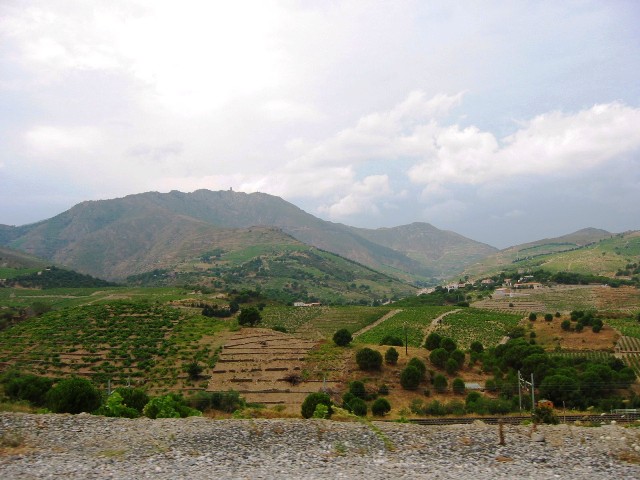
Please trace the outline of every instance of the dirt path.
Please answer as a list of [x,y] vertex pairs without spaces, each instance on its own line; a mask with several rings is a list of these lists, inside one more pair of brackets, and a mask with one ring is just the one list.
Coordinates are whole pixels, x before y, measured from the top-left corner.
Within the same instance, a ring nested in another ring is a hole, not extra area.
[[352,334],[354,338],[366,332],[380,324],[395,315],[402,311],[401,309],[397,309],[389,312],[382,317],[371,324],[363,328]]
[[427,337],[440,322],[447,315],[455,313],[461,310],[462,309],[458,309],[447,312],[446,312],[432,320],[432,321],[429,326],[425,329],[424,336],[421,345],[424,345],[425,342]]

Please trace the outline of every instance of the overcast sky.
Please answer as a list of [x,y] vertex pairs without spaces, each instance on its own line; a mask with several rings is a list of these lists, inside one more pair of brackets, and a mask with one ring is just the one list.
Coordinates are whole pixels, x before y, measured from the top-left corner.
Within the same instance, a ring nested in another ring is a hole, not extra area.
[[372,229],[421,221],[500,247],[563,234],[591,226],[617,232],[640,228],[640,1],[570,1],[239,1],[1,0],[0,5],[0,224],[23,225],[53,216],[84,200],[111,198],[148,191],[234,190],[275,194],[324,219]]

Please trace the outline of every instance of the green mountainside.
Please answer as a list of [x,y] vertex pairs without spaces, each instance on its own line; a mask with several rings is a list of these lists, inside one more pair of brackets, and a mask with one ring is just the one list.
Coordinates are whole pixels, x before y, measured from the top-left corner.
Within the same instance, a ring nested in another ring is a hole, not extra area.
[[473,278],[493,275],[502,271],[525,270],[545,270],[551,272],[569,272],[590,275],[599,275],[609,277],[619,276],[626,270],[628,265],[640,262],[640,231],[615,234],[602,230],[590,228],[557,238],[547,239],[508,248],[498,252],[465,269],[464,273]]

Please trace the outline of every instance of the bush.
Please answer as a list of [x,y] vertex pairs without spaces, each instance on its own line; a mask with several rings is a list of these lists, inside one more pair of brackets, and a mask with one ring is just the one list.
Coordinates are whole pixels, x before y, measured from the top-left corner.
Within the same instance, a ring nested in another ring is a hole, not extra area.
[[140,416],[140,412],[133,408],[126,406],[123,401],[123,397],[116,391],[113,391],[109,396],[105,404],[97,410],[96,414],[111,417],[136,418]]
[[380,341],[380,345],[393,346],[403,346],[403,342],[399,337],[391,335],[387,335]]
[[534,409],[534,421],[537,423],[554,424],[558,424],[559,422],[557,417],[554,413],[552,408],[544,406],[541,406]]
[[389,393],[389,387],[385,384],[384,384],[380,386],[378,390],[378,394],[383,395],[388,395]]
[[545,314],[544,318],[546,322],[550,322],[553,321],[553,315],[550,313],[546,313],[548,314]]
[[421,379],[424,379],[426,374],[426,366],[423,361],[413,356],[407,364],[407,366],[412,366],[416,368],[420,373]]
[[398,352],[395,348],[391,347],[386,351],[385,356],[385,362],[390,365],[396,365],[399,357],[399,353]]
[[34,405],[41,406],[45,405],[47,392],[51,389],[53,382],[51,379],[34,375],[23,375],[17,374],[8,379],[4,386],[5,394],[12,400],[26,400]]
[[46,405],[53,411],[57,413],[67,413],[76,414],[84,412],[92,412],[101,406],[101,398],[100,394],[93,384],[87,380],[75,377],[61,381],[46,394]]
[[444,349],[448,352],[450,353],[456,350],[457,346],[454,340],[450,338],[443,338],[440,344],[440,347]]
[[311,418],[315,411],[318,404],[323,404],[327,406],[328,412],[327,412],[329,417],[333,412],[331,407],[332,403],[330,398],[328,394],[321,392],[312,393],[307,396],[302,404],[301,409],[301,413],[304,418]]
[[433,384],[435,389],[438,393],[442,393],[446,391],[447,389],[448,384],[447,380],[445,376],[441,374],[437,374],[434,378],[434,380]]
[[429,358],[432,364],[439,368],[444,368],[446,362],[449,358],[449,353],[443,348],[437,348],[431,352]]
[[470,344],[470,351],[476,353],[480,354],[481,353],[484,351],[484,348],[481,342],[477,341],[475,341]]
[[256,308],[252,307],[243,308],[238,316],[238,324],[242,326],[248,325],[249,326],[254,326],[258,324],[261,320],[261,316],[259,312]]
[[537,319],[537,315],[533,312],[529,314],[528,319],[531,321],[536,321]]
[[329,407],[326,405],[322,403],[318,403],[313,413],[312,418],[319,419],[328,419],[329,417]]
[[464,394],[466,389],[464,381],[460,378],[455,378],[452,383],[452,389],[455,394],[460,394],[460,395]]
[[191,416],[200,416],[201,412],[186,405],[183,398],[179,395],[173,394],[168,394],[168,395],[152,398],[143,409],[143,414],[147,417],[152,419],[163,418],[185,418]]
[[452,352],[451,353],[450,358],[456,361],[458,368],[461,368],[464,364],[465,356],[464,352],[458,349],[457,349]]
[[231,413],[246,406],[246,403],[239,393],[230,389],[229,391],[209,392],[198,392],[188,400],[188,404],[192,407],[200,411],[215,410]]
[[445,371],[450,375],[452,375],[456,373],[459,367],[458,363],[455,359],[451,358],[448,358],[445,364]]
[[351,410],[350,411],[356,415],[362,417],[367,415],[368,407],[364,400],[358,398],[354,398],[350,403]]
[[570,320],[563,320],[561,324],[561,329],[565,331],[569,331],[571,328],[571,324]]
[[340,329],[335,332],[333,336],[333,340],[336,345],[342,347],[347,346],[353,339],[352,334],[346,329]]
[[196,361],[192,361],[194,362],[189,363],[185,369],[188,375],[189,379],[193,380],[197,380],[200,376],[203,370],[203,367],[199,365]]
[[122,387],[117,388],[113,391],[116,392],[122,397],[122,401],[125,406],[132,408],[139,412],[141,415],[145,405],[149,402],[149,398],[147,394],[143,391],[139,389],[134,388]]
[[432,332],[427,337],[425,343],[425,348],[431,351],[436,349],[440,347],[441,342],[442,338],[438,333]]
[[592,331],[595,333],[599,333],[603,327],[603,323],[602,320],[598,319],[594,319],[592,323]]
[[434,400],[428,404],[425,408],[425,414],[435,416],[442,416],[446,415],[446,410],[443,404],[437,400]]
[[272,327],[272,330],[277,331],[283,333],[288,333],[287,328],[281,325],[276,325]]
[[382,365],[382,356],[379,352],[366,347],[357,352],[356,357],[356,361],[358,365],[361,370],[380,370]]
[[384,398],[379,398],[374,401],[371,407],[372,414],[375,416],[383,416],[391,410],[391,406],[389,402]]
[[353,396],[364,400],[367,396],[365,386],[363,382],[358,380],[350,382],[349,387],[349,391]]
[[422,378],[422,375],[418,369],[414,366],[409,365],[401,372],[400,381],[402,387],[406,390],[416,390]]

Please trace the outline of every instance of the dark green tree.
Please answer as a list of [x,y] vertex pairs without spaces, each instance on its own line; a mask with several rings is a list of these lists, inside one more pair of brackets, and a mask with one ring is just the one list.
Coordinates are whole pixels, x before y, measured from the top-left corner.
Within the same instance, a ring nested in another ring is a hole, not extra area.
[[391,410],[391,405],[387,399],[381,397],[375,400],[371,407],[372,414],[375,416],[383,416]]
[[422,378],[422,375],[418,369],[414,366],[410,365],[403,369],[401,373],[400,380],[401,386],[406,390],[416,390]]
[[356,362],[361,370],[380,370],[382,365],[382,355],[377,351],[371,349],[367,347],[359,350],[356,354]]
[[441,342],[442,338],[438,333],[432,332],[427,337],[425,343],[425,348],[431,351],[436,349],[440,347]]
[[238,316],[238,324],[242,326],[254,326],[258,324],[261,320],[261,316],[259,311],[254,307],[250,307],[246,308],[243,308],[240,312]]
[[447,361],[449,357],[449,353],[443,348],[437,348],[430,353],[429,359],[432,364],[438,368],[444,368]]
[[452,389],[455,394],[460,394],[460,395],[465,393],[465,385],[464,381],[460,378],[455,378],[452,383]]
[[454,351],[457,347],[457,346],[454,340],[450,338],[446,337],[444,338],[443,338],[440,344],[440,347],[445,349],[449,353]]
[[399,353],[398,352],[394,347],[391,347],[386,351],[385,356],[385,362],[390,365],[396,365],[399,357]]
[[399,337],[392,335],[387,335],[380,341],[380,345],[395,346],[403,346],[403,342]]
[[328,394],[322,392],[318,392],[309,394],[305,399],[301,407],[301,413],[304,418],[311,418],[316,410],[316,406],[321,403],[327,406],[329,411],[330,416],[332,412],[332,403],[330,398]]
[[447,380],[445,376],[441,374],[437,374],[434,378],[433,385],[434,385],[434,389],[439,393],[443,393],[446,391],[448,384]]
[[353,338],[351,333],[346,329],[339,329],[334,333],[333,338],[334,343],[338,346],[342,347],[346,346],[351,342]]
[[67,413],[76,414],[84,412],[90,413],[97,409],[101,403],[101,398],[100,394],[93,384],[87,380],[75,377],[68,379],[62,380],[47,393],[46,403],[51,410],[57,413]]

